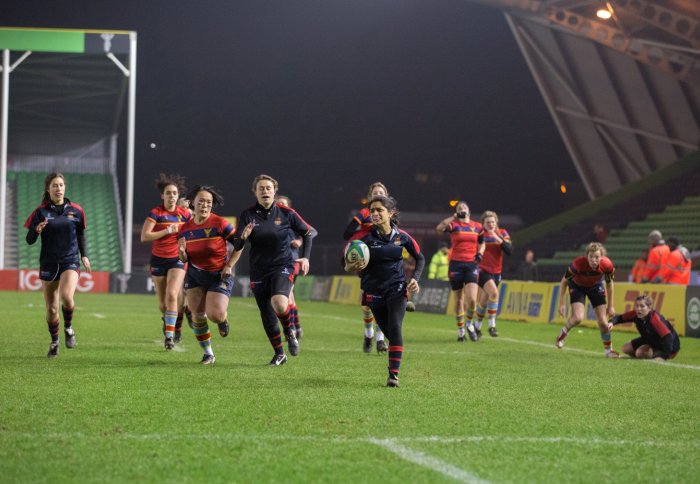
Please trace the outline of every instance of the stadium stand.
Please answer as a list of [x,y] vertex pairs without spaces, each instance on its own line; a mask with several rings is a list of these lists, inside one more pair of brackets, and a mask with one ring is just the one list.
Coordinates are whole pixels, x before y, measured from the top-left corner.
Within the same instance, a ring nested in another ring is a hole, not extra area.
[[594,224],[601,223],[611,231],[605,245],[617,268],[624,272],[628,270],[647,244],[646,239],[649,232],[654,229],[661,230],[665,237],[676,235],[691,251],[700,248],[700,198],[697,193],[700,182],[700,153],[695,153],[619,191],[578,207],[516,233],[513,237],[519,252],[510,261],[509,272],[513,274],[526,249],[532,249],[536,253],[541,280],[552,281],[560,279],[567,264],[577,255],[582,255],[581,240],[588,234]]
[[[67,197],[76,202],[85,210],[88,225],[87,238],[92,269],[96,271],[121,271],[122,264],[120,239],[118,229],[117,211],[111,175],[87,173],[65,173],[67,188]],[[16,268],[37,268],[39,258],[40,244],[28,245],[25,240],[26,230],[23,226],[27,216],[39,205],[46,172],[17,172],[14,176],[16,184],[16,203],[18,218],[15,222],[17,229],[18,252]]]

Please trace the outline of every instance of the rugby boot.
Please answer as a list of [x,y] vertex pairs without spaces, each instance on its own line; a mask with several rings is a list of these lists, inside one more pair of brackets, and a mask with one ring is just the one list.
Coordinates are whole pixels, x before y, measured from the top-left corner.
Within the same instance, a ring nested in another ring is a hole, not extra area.
[[274,367],[280,366],[286,363],[287,359],[287,358],[286,354],[282,353],[283,354],[275,354],[269,364],[269,366]]
[[51,342],[49,350],[47,354],[48,359],[49,358],[54,358],[58,356],[59,352],[59,343],[57,342]]
[[288,348],[289,353],[293,356],[297,356],[300,350],[300,346],[297,338],[294,331],[290,329],[291,330],[285,331],[285,337],[287,342]]
[[76,344],[75,335],[75,333],[72,327],[71,327],[64,329],[65,342],[65,346],[70,349],[74,348]]
[[166,351],[170,351],[170,350],[174,349],[175,345],[174,339],[171,337],[166,337],[164,340],[164,347]]
[[372,337],[366,337],[365,335],[363,343],[363,351],[366,353],[370,353],[372,349]]
[[395,374],[390,372],[388,377],[386,386],[389,387],[399,387],[399,382],[398,375]]

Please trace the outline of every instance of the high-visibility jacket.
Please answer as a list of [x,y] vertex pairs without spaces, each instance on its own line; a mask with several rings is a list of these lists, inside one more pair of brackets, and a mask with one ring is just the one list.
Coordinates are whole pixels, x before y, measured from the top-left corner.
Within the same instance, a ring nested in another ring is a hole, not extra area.
[[669,284],[679,284],[688,285],[690,281],[690,274],[692,261],[688,249],[683,246],[679,246],[675,250],[670,252],[667,258],[664,266],[660,272],[663,282]]
[[646,266],[646,259],[639,257],[635,262],[631,270],[630,276],[631,278],[631,282],[637,283],[641,283],[644,273]]
[[668,246],[664,243],[659,243],[659,244],[649,249],[649,254],[647,260],[647,264],[645,269],[643,279],[646,282],[661,282],[661,277],[660,273],[662,268],[665,266],[670,250]]
[[448,253],[442,250],[438,250],[432,257],[429,265],[428,278],[446,281],[448,280],[448,268],[449,264]]

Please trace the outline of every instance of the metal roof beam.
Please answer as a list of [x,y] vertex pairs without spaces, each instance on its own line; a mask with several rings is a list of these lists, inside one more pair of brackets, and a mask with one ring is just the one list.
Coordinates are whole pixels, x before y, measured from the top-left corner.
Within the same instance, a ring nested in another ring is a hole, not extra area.
[[562,106],[555,106],[556,111],[570,116],[588,120],[594,123],[603,125],[623,131],[635,134],[658,141],[686,148],[692,150],[696,150],[700,149],[699,140],[695,142],[691,142],[651,132],[643,129],[630,126],[613,121],[597,116],[572,110]]
[[629,37],[623,32],[618,29],[562,8],[546,7],[544,11],[547,18],[551,22],[558,25],[568,31],[575,33],[627,55],[638,61],[664,71],[680,80],[693,83],[700,83],[700,63],[693,58],[678,52],[670,52],[658,46],[651,45],[643,40]]
[[656,2],[652,2],[644,0],[609,0],[613,5],[614,9],[618,9],[628,15],[632,16],[654,27],[665,31],[686,42],[695,47],[700,47],[700,20],[660,5]]

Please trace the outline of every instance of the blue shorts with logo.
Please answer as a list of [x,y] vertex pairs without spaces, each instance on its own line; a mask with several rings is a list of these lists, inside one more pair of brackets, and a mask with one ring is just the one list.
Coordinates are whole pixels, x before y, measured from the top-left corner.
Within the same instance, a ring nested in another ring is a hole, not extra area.
[[206,292],[215,292],[223,294],[230,298],[233,286],[233,277],[222,279],[220,272],[213,272],[200,269],[195,267],[189,263],[185,279],[185,290],[200,287]]
[[68,270],[72,270],[80,274],[80,262],[69,262],[67,263],[44,263],[40,265],[40,280],[50,282],[59,280],[62,273]]
[[480,269],[478,279],[478,284],[482,289],[489,280],[493,280],[496,286],[498,286],[501,280],[502,274],[494,274]]
[[167,276],[168,270],[173,269],[185,269],[185,265],[178,257],[170,258],[165,258],[159,257],[152,255],[150,262],[150,271],[152,276]]
[[590,287],[578,286],[570,280],[568,282],[570,298],[570,303],[578,302],[579,303],[585,304],[585,298],[588,297],[593,308],[606,304],[606,293],[604,285],[602,281]]
[[250,286],[251,290],[256,297],[264,296],[265,297],[271,297],[275,295],[284,295],[288,298],[294,283],[295,273],[298,273],[298,264],[294,263],[289,265],[280,267],[262,276],[251,276],[250,281]]
[[452,290],[461,290],[466,284],[478,282],[478,263],[476,262],[449,261],[448,274],[449,280]]

